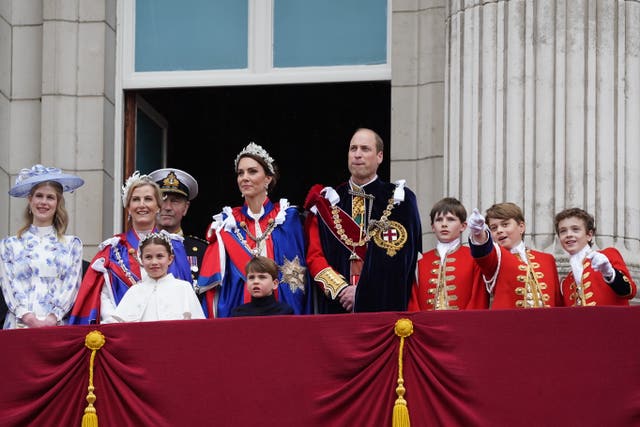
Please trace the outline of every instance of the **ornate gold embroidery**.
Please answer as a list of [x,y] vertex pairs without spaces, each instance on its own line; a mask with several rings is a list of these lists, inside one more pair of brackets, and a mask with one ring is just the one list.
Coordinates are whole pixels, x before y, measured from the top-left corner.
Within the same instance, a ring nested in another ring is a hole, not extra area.
[[457,295],[450,295],[449,292],[455,289],[455,285],[447,285],[447,282],[455,279],[455,276],[447,276],[446,273],[450,271],[455,271],[455,267],[448,266],[447,263],[450,259],[445,256],[444,262],[442,264],[439,259],[433,263],[439,267],[436,269],[432,269],[432,274],[437,274],[437,278],[432,282],[437,286],[429,292],[434,294],[434,298],[428,300],[429,304],[432,304],[434,310],[444,310],[457,309],[457,307],[450,305],[448,301],[457,300]]
[[337,297],[341,290],[348,286],[348,284],[345,280],[344,277],[333,270],[329,266],[318,273],[313,279],[320,282],[324,285],[324,293],[334,299]]
[[394,256],[406,243],[408,234],[403,225],[395,221],[388,221],[388,225],[386,229],[378,228],[371,233],[374,241],[377,246],[387,250],[387,255]]
[[524,287],[518,287],[514,290],[516,294],[523,297],[523,299],[516,302],[516,307],[529,308],[534,308],[545,307],[550,297],[541,291],[547,287],[546,283],[537,280],[544,277],[543,273],[535,271],[535,269],[540,267],[539,263],[533,261],[533,257],[529,251],[527,251],[527,257],[529,258],[530,262],[525,265],[521,264],[517,266],[519,270],[525,272],[525,274],[517,276],[517,280],[523,283]]

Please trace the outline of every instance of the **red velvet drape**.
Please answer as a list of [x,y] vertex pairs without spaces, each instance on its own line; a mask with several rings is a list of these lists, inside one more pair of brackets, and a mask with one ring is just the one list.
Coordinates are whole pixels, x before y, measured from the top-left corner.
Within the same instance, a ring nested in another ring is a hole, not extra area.
[[86,334],[96,328],[106,336],[106,343],[96,354],[94,381],[99,426],[390,426],[398,371],[399,338],[393,333],[396,320],[406,317],[413,322],[414,332],[405,342],[403,368],[411,426],[539,426],[543,425],[618,426],[640,425],[640,344],[636,336],[640,330],[640,307],[595,308],[406,313],[366,313],[354,315],[265,317],[161,322],[0,331],[1,363],[0,426],[80,426],[87,395],[90,351],[83,345]]

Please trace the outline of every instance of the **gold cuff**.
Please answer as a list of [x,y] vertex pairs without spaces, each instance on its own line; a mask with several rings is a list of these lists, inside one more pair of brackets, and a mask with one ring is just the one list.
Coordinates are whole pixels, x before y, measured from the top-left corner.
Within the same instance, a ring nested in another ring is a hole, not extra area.
[[332,268],[328,267],[318,273],[314,278],[314,280],[322,283],[324,287],[324,292],[327,297],[331,297],[332,300],[335,300],[341,290],[348,286],[348,284],[345,280],[343,276],[336,272]]

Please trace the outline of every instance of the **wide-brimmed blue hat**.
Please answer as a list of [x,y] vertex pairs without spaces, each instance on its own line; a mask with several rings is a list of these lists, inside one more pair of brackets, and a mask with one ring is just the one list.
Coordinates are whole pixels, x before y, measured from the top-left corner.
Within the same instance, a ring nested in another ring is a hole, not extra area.
[[84,184],[84,180],[77,176],[69,174],[64,174],[60,169],[52,167],[46,167],[40,164],[36,164],[30,168],[25,168],[20,171],[15,183],[8,193],[15,197],[27,197],[30,193],[32,188],[36,185],[44,182],[51,181],[56,182],[62,186],[63,192],[71,192],[78,188]]

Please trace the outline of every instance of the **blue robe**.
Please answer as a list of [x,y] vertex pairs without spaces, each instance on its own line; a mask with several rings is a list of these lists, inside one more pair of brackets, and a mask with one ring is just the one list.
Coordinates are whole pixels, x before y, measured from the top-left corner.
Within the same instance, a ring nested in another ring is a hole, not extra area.
[[[245,266],[253,255],[251,250],[256,248],[256,244],[239,224],[244,223],[249,231],[255,236],[256,227],[254,219],[248,215],[248,205],[238,207],[224,209],[211,226],[208,238],[211,242],[205,254],[198,282],[200,288],[209,288],[203,300],[203,308],[207,317],[229,317],[233,308],[248,302],[252,299],[245,289]],[[286,199],[274,204],[268,198],[263,205],[264,213],[259,219],[260,227],[264,233],[269,227],[270,221],[277,223],[265,241],[268,257],[274,260],[281,269],[277,294],[277,299],[290,305],[296,314],[308,314],[312,312],[311,294],[309,290],[309,278],[306,266],[303,224],[297,208],[286,203]],[[284,214],[283,223],[278,223],[278,218]],[[280,205],[287,206],[282,213]]]
[[[115,300],[116,306],[130,287],[141,279],[141,268],[136,257],[139,241],[137,233],[132,229],[125,233],[118,234],[107,241],[113,244],[108,244],[93,258],[80,286],[79,292],[71,312],[69,324],[93,324],[100,323],[101,317],[100,312],[102,287],[106,283],[104,274],[90,267],[102,257],[111,285],[111,289]],[[183,243],[177,239],[172,239],[172,245],[175,257],[168,270],[177,278],[191,283],[191,273],[189,263]],[[122,267],[118,259],[118,255],[122,262]]]

